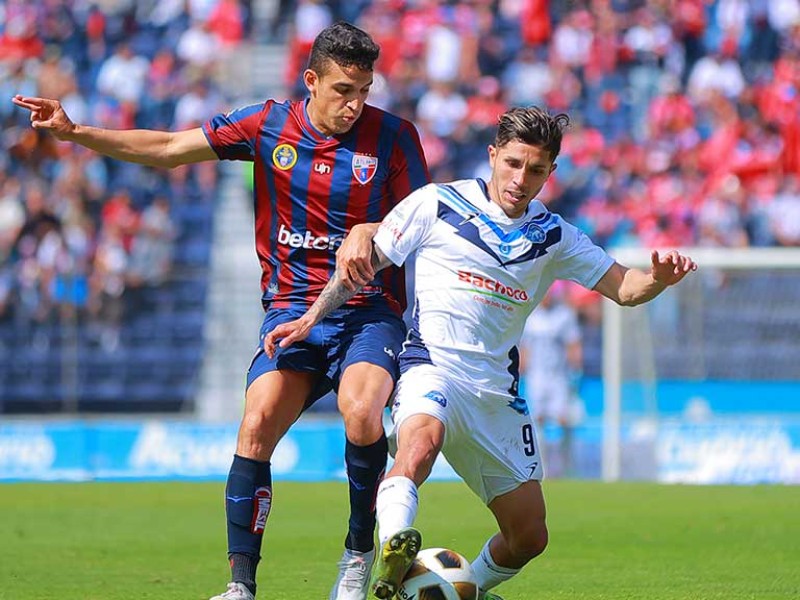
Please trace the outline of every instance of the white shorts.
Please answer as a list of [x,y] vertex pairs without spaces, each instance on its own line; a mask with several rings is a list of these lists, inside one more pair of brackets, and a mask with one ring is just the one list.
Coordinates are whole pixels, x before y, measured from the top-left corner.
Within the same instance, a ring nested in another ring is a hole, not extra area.
[[534,423],[524,400],[505,394],[470,388],[469,384],[443,369],[430,365],[418,365],[407,371],[400,377],[392,405],[392,418],[394,426],[390,435],[390,447],[396,447],[397,438],[402,434],[402,425],[411,416],[425,414],[433,417],[445,424],[445,439],[442,451],[448,462],[469,487],[487,504],[496,497],[512,491],[527,481],[540,481],[544,474]]

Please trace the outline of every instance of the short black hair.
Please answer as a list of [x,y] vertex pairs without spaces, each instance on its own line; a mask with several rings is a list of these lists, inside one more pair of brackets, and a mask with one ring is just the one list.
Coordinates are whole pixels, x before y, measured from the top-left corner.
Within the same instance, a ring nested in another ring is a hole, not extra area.
[[380,48],[366,32],[342,20],[327,27],[319,33],[314,42],[311,50],[308,67],[319,75],[324,74],[328,68],[328,61],[331,60],[341,67],[355,67],[364,71],[372,71],[374,63],[379,56]]
[[532,106],[512,108],[500,116],[495,142],[495,147],[501,147],[512,141],[517,140],[526,144],[543,148],[549,152],[553,162],[560,152],[564,130],[569,126],[570,120],[568,115],[563,113],[552,115],[542,108]]

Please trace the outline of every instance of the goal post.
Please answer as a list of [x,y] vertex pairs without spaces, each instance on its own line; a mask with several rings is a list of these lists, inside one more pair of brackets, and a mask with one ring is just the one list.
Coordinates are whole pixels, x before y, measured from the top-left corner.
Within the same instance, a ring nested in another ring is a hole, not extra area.
[[[762,409],[779,411],[792,403],[788,395],[800,400],[800,248],[684,248],[679,251],[696,261],[699,270],[648,304],[633,308],[620,307],[608,299],[603,299],[602,348],[603,405],[602,428],[602,478],[608,482],[631,477],[626,471],[623,453],[628,438],[658,437],[659,424],[668,419],[683,419],[712,414],[758,414]],[[651,263],[649,248],[614,248],[611,253],[622,265],[647,269]],[[756,389],[752,403],[729,390]],[[758,390],[783,390],[787,398],[773,397]],[[650,472],[645,469],[644,477],[656,478],[659,474]],[[714,395],[730,396],[715,404]],[[634,469],[634,478],[644,474]]]

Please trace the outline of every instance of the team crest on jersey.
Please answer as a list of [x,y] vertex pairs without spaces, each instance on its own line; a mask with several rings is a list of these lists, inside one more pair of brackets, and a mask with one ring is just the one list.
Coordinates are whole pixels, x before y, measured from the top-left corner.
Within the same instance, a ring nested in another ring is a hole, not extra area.
[[360,184],[364,185],[372,180],[377,170],[378,162],[378,158],[357,153],[353,155],[352,162],[352,167],[353,175]]
[[280,170],[289,170],[297,163],[297,152],[293,146],[284,143],[277,146],[272,153],[273,164]]
[[545,241],[546,237],[546,234],[543,228],[532,222],[526,222],[521,229],[522,235],[531,242],[535,244],[539,244]]

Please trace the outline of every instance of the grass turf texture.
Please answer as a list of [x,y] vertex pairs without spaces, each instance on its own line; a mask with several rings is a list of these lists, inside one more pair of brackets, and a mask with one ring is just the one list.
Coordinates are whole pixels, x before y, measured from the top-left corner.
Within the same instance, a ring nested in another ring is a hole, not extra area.
[[[548,549],[516,578],[497,589],[506,600],[591,599],[691,600],[800,599],[800,487],[696,487],[554,481],[545,483],[551,543]],[[228,577],[225,549],[223,482],[218,483],[0,484],[0,600],[116,600],[121,599],[202,600],[223,590]],[[278,482],[259,575],[260,600],[326,599],[346,530],[346,486],[340,483],[305,484]],[[450,547],[472,559],[495,527],[491,516],[462,483],[431,483],[423,486],[418,524],[424,536],[424,545]]]

